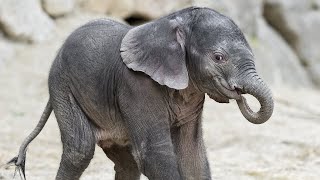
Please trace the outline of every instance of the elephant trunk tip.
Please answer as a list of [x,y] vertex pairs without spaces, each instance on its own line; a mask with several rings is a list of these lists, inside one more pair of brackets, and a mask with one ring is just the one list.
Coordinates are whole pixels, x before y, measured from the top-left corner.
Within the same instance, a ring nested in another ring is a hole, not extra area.
[[248,94],[252,95],[258,100],[260,104],[260,108],[258,112],[254,112],[250,107],[247,102],[246,98],[242,95],[240,99],[236,100],[239,108],[244,117],[250,122],[254,124],[261,124],[265,122],[270,119],[271,115],[273,114],[274,104],[271,92],[268,88],[263,88],[264,92],[262,93],[261,94],[261,88],[260,91],[259,88],[255,90],[249,90]]

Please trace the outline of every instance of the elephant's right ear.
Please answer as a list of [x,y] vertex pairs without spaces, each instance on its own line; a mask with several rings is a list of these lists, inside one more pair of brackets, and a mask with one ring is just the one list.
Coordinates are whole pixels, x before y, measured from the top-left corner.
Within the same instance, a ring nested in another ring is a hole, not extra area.
[[163,18],[156,21],[132,28],[124,37],[121,44],[121,56],[127,67],[135,71],[140,71],[145,73],[158,83],[176,89],[185,89],[188,85],[189,80],[185,57],[185,35],[179,22],[175,19],[170,20],[165,18]]

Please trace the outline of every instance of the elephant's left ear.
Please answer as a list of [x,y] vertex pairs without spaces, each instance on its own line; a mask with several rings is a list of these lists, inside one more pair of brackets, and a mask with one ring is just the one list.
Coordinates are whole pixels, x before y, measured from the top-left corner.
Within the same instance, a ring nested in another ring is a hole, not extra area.
[[189,80],[185,57],[186,56],[185,49],[185,36],[180,25],[176,19],[171,20],[164,18],[133,28],[124,36],[121,45],[121,56],[127,67],[135,71],[140,71],[145,73],[158,83],[176,89],[185,89],[188,85]]

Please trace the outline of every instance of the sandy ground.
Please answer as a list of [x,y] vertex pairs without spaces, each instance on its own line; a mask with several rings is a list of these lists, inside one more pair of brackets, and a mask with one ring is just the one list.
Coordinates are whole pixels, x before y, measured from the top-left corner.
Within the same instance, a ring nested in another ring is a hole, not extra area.
[[[213,179],[262,180],[266,179],[287,180],[316,180],[320,178],[320,92],[309,89],[292,89],[284,87],[272,87],[275,97],[275,112],[271,119],[266,123],[258,126],[251,124],[243,118],[234,101],[229,104],[219,104],[210,99],[206,100],[204,116],[204,130],[207,150],[212,173]],[[48,99],[47,86],[47,74],[54,56],[66,35],[75,27],[97,16],[87,15],[75,18],[71,17],[62,21],[58,21],[57,38],[48,42],[36,45],[17,45],[17,52],[15,57],[5,63],[0,69],[0,166],[15,156],[22,141],[34,128],[40,117]],[[52,114],[50,119],[41,133],[28,148],[26,170],[27,178],[33,180],[54,179],[58,167],[61,154],[60,136],[55,118]],[[90,165],[83,175],[82,179],[102,179],[111,180],[114,176],[112,161],[108,160],[100,148],[96,148],[95,156]],[[12,179],[14,168],[0,167],[0,179]]]

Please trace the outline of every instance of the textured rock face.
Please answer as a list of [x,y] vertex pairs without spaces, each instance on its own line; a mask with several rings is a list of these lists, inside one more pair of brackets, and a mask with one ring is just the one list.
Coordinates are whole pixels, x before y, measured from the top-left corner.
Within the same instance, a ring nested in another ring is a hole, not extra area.
[[81,3],[84,8],[92,11],[106,13],[112,16],[122,18],[126,18],[132,16],[140,16],[146,19],[153,19],[158,18],[169,13],[187,6],[191,4],[191,0],[175,0],[177,1],[169,0],[163,0],[159,1],[151,0],[116,0],[118,1],[112,0],[92,0],[84,1],[82,0]]
[[49,38],[54,27],[54,23],[42,9],[39,0],[1,0],[0,11],[0,24],[2,25],[2,29],[5,33],[7,35],[11,38],[17,40],[29,41],[34,42],[40,42],[45,40]]
[[64,15],[71,12],[74,8],[75,4],[75,0],[42,0],[42,4],[44,9],[50,16],[57,17]]
[[313,85],[309,78],[307,72],[303,69],[297,56],[291,48],[287,44],[279,34],[275,31],[266,23],[264,19],[260,18],[258,21],[258,27],[255,37],[249,37],[249,42],[255,54],[255,60],[258,73],[269,83],[278,86],[289,85],[293,87],[309,87]]
[[[81,8],[82,7],[85,10],[92,11],[98,13],[107,13],[108,7],[110,7],[110,5],[109,4],[113,2],[110,0],[77,0],[77,2]],[[123,7],[125,7],[128,5],[124,4],[123,3]]]
[[319,9],[320,1],[311,0],[301,1],[296,0],[292,1],[288,1],[282,0],[278,1],[272,0],[267,0],[265,4],[265,8],[264,15],[267,20],[275,29],[281,33],[281,34],[295,51],[298,55],[300,59],[305,66],[314,82],[320,87],[320,53],[319,49],[314,47],[319,46],[320,38],[319,30],[320,28],[320,11]]

